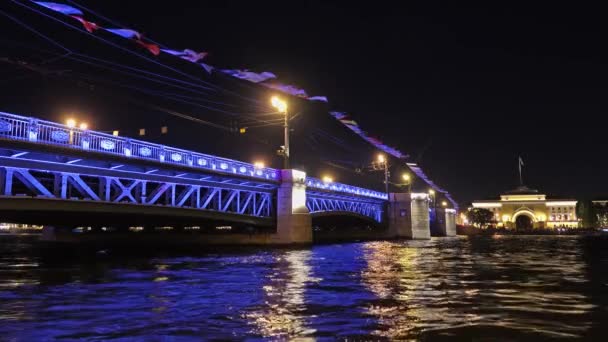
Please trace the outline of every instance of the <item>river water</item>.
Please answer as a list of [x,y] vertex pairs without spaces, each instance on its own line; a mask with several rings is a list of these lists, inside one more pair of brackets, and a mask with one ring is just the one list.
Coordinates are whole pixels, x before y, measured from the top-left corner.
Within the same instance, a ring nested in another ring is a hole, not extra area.
[[63,340],[124,340],[181,341],[215,339],[279,339],[297,337],[320,339],[378,340],[387,339],[502,339],[507,340],[573,338],[604,340],[608,332],[608,239],[564,236],[497,236],[483,237],[435,238],[429,241],[386,241],[319,245],[302,249],[231,249],[182,253],[168,252],[130,252],[107,250],[92,254],[50,252],[41,253],[31,237],[0,237],[0,340],[16,341]]

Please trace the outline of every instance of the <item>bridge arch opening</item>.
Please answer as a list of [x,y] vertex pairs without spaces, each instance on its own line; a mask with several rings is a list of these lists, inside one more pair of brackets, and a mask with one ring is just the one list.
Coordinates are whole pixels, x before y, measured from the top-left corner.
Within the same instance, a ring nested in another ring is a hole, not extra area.
[[319,242],[339,241],[366,240],[376,239],[382,236],[386,230],[386,226],[370,217],[350,212],[321,212],[311,214],[312,218],[313,234],[313,240]]

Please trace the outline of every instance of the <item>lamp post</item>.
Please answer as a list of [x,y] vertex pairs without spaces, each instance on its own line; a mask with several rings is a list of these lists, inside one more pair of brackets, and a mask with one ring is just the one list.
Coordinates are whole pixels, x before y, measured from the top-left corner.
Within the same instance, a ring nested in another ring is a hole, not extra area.
[[73,119],[69,119],[66,121],[66,125],[69,129],[69,144],[73,144],[74,137],[74,133],[73,130],[76,125],[76,121]]
[[432,201],[433,206],[433,210],[436,211],[436,204],[435,191],[433,189],[429,189],[429,195]]
[[276,108],[279,112],[284,114],[284,148],[283,152],[284,162],[283,169],[289,169],[289,158],[290,154],[289,139],[289,118],[287,108],[287,103],[274,95],[271,99],[272,106]]
[[406,184],[408,187],[408,193],[411,193],[411,187],[412,183],[410,174],[406,173],[405,172],[402,176],[402,178],[405,182],[405,186]]
[[385,191],[388,196],[389,193],[389,184],[388,180],[389,176],[388,166],[388,162],[385,156],[381,154],[379,154],[377,160],[378,164],[383,168],[384,172],[385,180],[384,179],[385,187]]

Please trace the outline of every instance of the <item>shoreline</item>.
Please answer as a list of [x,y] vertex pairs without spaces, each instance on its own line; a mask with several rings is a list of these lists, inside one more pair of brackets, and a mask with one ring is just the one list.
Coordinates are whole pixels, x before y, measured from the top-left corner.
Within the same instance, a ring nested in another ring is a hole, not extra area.
[[499,228],[489,228],[483,229],[467,226],[457,226],[457,234],[466,236],[473,235],[553,235],[570,235],[593,236],[608,236],[608,232],[601,229],[591,228],[570,228],[548,229],[541,229],[539,228],[526,230],[522,230]]

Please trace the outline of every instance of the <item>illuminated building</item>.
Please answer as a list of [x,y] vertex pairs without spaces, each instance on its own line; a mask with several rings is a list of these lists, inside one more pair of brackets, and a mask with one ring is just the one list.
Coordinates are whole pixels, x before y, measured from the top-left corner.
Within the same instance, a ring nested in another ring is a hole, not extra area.
[[531,189],[525,186],[521,186],[500,196],[500,200],[486,200],[476,201],[472,203],[474,208],[482,208],[490,210],[494,215],[498,227],[525,229],[528,228],[575,228],[579,226],[579,222],[576,212],[576,207],[577,201],[570,199],[547,199],[545,194],[538,193],[538,190]]

